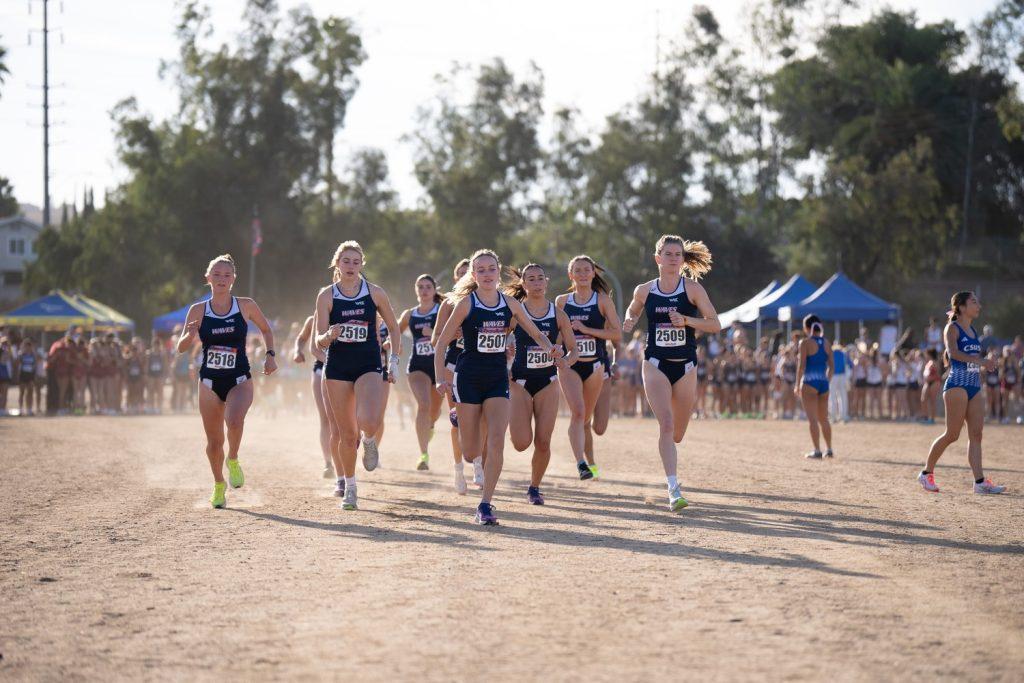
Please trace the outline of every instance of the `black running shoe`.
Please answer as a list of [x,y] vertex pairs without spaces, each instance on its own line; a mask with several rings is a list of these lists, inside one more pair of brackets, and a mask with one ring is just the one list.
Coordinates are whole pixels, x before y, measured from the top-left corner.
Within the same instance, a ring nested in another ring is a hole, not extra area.
[[589,480],[593,478],[593,473],[585,461],[577,464],[580,481],[581,480]]

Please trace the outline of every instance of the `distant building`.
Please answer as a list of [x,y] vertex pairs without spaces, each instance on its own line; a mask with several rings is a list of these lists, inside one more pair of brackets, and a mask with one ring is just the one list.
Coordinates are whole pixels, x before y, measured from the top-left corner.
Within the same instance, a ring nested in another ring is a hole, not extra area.
[[11,303],[18,302],[24,298],[23,284],[27,265],[36,260],[36,242],[42,230],[41,224],[22,216],[0,219],[0,302]]

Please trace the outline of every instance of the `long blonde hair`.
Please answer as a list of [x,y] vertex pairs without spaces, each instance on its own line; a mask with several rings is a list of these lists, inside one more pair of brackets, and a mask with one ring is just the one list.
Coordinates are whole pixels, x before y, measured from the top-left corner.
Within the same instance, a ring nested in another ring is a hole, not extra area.
[[367,263],[364,252],[361,246],[357,241],[352,240],[348,240],[339,244],[328,266],[332,271],[332,278],[335,283],[340,282],[340,272],[337,266],[337,263],[343,252],[350,250],[356,251],[361,256],[363,267]]
[[477,283],[473,277],[473,265],[478,258],[485,257],[491,257],[496,261],[499,271],[499,280],[498,287],[500,292],[502,287],[501,278],[501,262],[498,256],[493,250],[487,249],[479,249],[469,258],[469,268],[465,274],[456,282],[451,291],[446,296],[447,300],[454,305],[473,292],[478,288]]
[[711,252],[702,241],[688,241],[677,235],[664,234],[660,237],[656,245],[655,254],[660,255],[664,246],[671,243],[680,245],[683,249],[683,263],[680,274],[685,274],[694,280],[698,280],[710,272],[713,260]]

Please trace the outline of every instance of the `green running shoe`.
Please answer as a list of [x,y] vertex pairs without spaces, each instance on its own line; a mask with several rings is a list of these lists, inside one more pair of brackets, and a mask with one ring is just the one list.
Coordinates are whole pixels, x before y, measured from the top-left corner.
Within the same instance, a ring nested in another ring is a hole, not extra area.
[[678,485],[669,492],[670,508],[672,512],[678,512],[689,505],[688,503],[681,493],[680,487]]
[[225,494],[226,486],[226,482],[215,482],[213,493],[210,499],[210,502],[213,508],[222,509],[226,507],[226,499]]
[[244,484],[244,475],[237,458],[235,459],[226,459],[229,475],[229,481],[232,488],[241,488]]
[[588,465],[588,468],[592,474],[594,479],[598,479],[599,475],[598,468],[596,464],[592,465]]
[[425,453],[420,456],[416,469],[420,471],[424,471],[429,470],[429,455]]

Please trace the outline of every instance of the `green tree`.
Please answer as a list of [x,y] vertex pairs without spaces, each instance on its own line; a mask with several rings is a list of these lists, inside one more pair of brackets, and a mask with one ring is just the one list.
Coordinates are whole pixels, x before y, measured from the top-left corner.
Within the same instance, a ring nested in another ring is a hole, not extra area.
[[19,205],[14,195],[13,187],[9,180],[4,177],[0,177],[0,218],[5,218],[19,214]]
[[525,228],[535,206],[528,193],[538,178],[542,161],[542,150],[536,132],[542,112],[543,80],[535,65],[520,81],[501,59],[479,67],[473,79],[474,87],[470,102],[462,105],[455,94],[459,81],[469,75],[465,68],[456,66],[447,77],[439,78],[442,89],[433,105],[420,108],[416,132],[408,136],[414,148],[415,174],[424,189],[451,245],[451,258],[484,246],[502,247],[501,242]]
[[896,154],[879,170],[873,171],[867,158],[855,156],[832,162],[817,187],[813,188],[801,206],[796,218],[792,240],[786,248],[791,269],[817,279],[825,278],[839,268],[857,282],[884,287],[890,291],[910,278],[942,265],[941,256],[949,239],[953,225],[951,210],[942,210],[940,184],[934,175],[931,142],[922,136],[911,149]]
[[201,287],[203,267],[214,254],[231,251],[239,260],[239,294],[248,293],[251,219],[254,206],[260,210],[265,244],[258,261],[257,295],[269,311],[307,304],[314,288],[324,280],[322,271],[309,268],[309,254],[317,253],[307,216],[322,187],[332,184],[333,170],[325,167],[327,119],[338,129],[343,125],[345,105],[356,87],[352,73],[364,57],[350,22],[334,18],[317,21],[304,9],[282,17],[273,0],[248,0],[241,30],[234,45],[206,46],[211,30],[208,10],[194,1],[184,4],[177,30],[181,50],[177,61],[162,66],[162,74],[176,85],[181,96],[178,113],[164,121],[155,121],[130,98],[113,109],[120,161],[130,177],[92,217],[85,214],[68,236],[41,241],[53,254],[42,254],[29,282],[37,289],[44,289],[68,272],[75,286],[99,296],[106,288],[90,274],[92,267],[125,290],[125,311],[142,320],[192,298]]
[[[7,49],[2,45],[0,45],[0,85],[4,85],[6,77],[11,73],[6,65],[6,57]],[[1,89],[0,93],[2,93]]]
[[960,66],[969,44],[968,35],[950,22],[919,25],[915,14],[883,11],[861,25],[833,26],[818,43],[816,55],[784,65],[775,75],[773,103],[779,114],[779,127],[790,144],[790,154],[801,160],[814,154],[837,160],[862,157],[872,172],[881,169],[896,156],[914,147],[916,138],[923,135],[932,142],[934,175],[941,187],[940,206],[964,205],[965,185],[970,188],[970,221],[992,235],[1018,235],[1023,217],[1019,207],[1024,205],[1024,148],[1020,140],[1007,140],[1000,123],[999,106],[1014,89],[1007,73],[978,63]]

